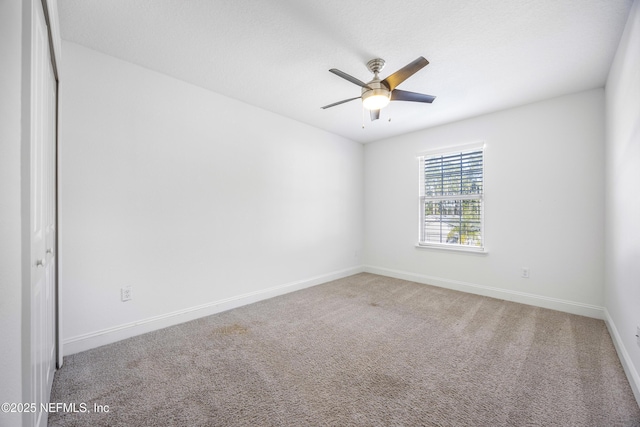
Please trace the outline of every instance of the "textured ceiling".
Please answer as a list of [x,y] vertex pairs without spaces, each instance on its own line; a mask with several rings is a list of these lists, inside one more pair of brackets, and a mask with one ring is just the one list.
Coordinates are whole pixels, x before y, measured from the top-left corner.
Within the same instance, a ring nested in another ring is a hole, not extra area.
[[[384,0],[189,0],[58,0],[62,38],[362,143],[373,141],[464,118],[569,93],[603,86],[633,0]],[[333,67],[367,82],[372,76],[364,64],[377,56],[388,62],[380,77],[385,77],[421,55],[431,63],[399,86],[400,89],[438,96],[433,104],[394,102],[382,112],[380,121],[372,122],[365,116],[364,127],[360,100],[323,110],[321,106],[360,95],[360,88],[328,72]]]

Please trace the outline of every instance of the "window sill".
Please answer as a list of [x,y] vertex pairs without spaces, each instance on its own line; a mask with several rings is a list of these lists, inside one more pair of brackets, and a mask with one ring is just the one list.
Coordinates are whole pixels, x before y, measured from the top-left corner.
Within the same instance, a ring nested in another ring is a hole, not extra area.
[[489,253],[487,248],[474,248],[466,247],[460,246],[462,247],[456,247],[440,245],[423,245],[417,244],[414,246],[418,249],[444,251],[463,253],[479,255],[486,255]]

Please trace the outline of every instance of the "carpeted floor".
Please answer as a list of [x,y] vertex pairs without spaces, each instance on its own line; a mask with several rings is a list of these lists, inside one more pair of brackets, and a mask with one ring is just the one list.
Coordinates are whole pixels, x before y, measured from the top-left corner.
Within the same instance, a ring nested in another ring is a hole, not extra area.
[[[56,373],[51,402],[86,404],[89,412],[59,412],[49,414],[49,426],[521,426],[640,426],[640,413],[603,321],[364,273],[66,357],[64,367]],[[93,413],[94,404],[108,406],[109,413]]]

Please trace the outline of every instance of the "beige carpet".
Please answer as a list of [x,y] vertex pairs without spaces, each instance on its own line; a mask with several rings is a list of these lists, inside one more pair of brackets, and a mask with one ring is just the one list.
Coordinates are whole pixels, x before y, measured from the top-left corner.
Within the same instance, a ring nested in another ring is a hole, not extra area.
[[50,413],[49,426],[519,426],[640,426],[640,413],[603,321],[364,273],[67,357],[55,377],[52,402],[84,403],[91,412],[94,404],[108,405],[109,413]]

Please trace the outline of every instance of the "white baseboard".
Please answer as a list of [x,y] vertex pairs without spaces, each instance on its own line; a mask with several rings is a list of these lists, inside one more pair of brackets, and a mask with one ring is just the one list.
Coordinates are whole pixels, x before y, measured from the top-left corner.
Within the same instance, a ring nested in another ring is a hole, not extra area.
[[609,314],[606,308],[604,310],[604,319],[615,347],[624,370],[632,389],[633,393],[638,404],[640,407],[640,376],[633,363],[629,354],[626,349],[615,324]]
[[144,319],[138,321],[80,335],[63,340],[64,356],[73,354],[142,334],[175,325],[263,300],[353,275],[364,271],[362,265],[316,276],[306,279],[232,297]]
[[487,286],[471,283],[441,278],[414,273],[390,269],[368,265],[364,265],[364,271],[366,272],[440,287],[455,290],[491,297],[544,308],[600,319],[604,319],[604,308],[602,307],[555,298]]

